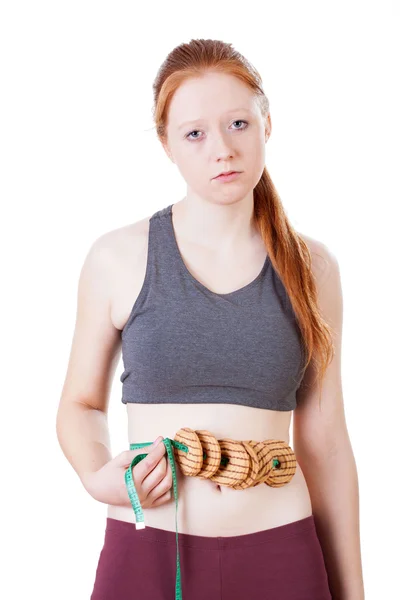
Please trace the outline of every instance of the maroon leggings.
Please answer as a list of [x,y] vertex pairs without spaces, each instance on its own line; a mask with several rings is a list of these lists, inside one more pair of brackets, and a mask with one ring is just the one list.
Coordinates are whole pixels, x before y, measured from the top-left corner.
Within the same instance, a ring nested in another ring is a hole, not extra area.
[[[313,515],[300,520],[266,530],[244,535],[224,537],[208,537],[178,533],[182,596],[182,600],[331,600],[323,554],[317,534]],[[104,543],[98,562],[91,600],[175,600],[176,561],[176,532],[147,526],[138,531],[133,523],[107,518]]]

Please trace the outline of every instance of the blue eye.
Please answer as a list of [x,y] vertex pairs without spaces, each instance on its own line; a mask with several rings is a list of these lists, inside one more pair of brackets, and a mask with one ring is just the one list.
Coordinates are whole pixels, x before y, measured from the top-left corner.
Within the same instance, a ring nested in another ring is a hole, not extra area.
[[[192,141],[195,141],[200,138],[197,137],[193,138],[194,137],[190,137],[193,133],[197,133],[198,131],[199,130],[194,130],[184,137]],[[248,122],[244,120],[237,120],[232,123],[245,123],[246,126],[240,129],[235,129],[238,131],[242,131],[246,129],[248,125]]]
[[246,125],[246,127],[248,123],[246,121],[242,120],[237,120],[232,123],[245,123]]

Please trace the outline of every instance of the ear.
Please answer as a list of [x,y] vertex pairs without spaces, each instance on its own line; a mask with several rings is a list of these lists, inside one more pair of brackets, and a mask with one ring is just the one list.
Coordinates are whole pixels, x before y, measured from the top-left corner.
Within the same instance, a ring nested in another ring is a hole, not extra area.
[[272,126],[270,113],[268,111],[268,114],[265,123],[265,142],[267,142],[271,134]]

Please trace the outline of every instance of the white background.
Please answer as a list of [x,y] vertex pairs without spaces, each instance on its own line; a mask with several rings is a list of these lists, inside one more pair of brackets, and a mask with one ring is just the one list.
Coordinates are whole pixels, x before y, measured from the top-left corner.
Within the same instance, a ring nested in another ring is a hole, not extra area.
[[[344,304],[342,371],[346,418],[359,473],[363,571],[367,600],[394,598],[398,592],[399,517],[397,434],[399,411],[399,259],[398,240],[400,97],[397,88],[399,68],[399,5],[393,1],[236,2],[185,2],[151,3],[83,1],[55,2],[3,1],[0,11],[0,98],[2,311],[1,528],[2,564],[0,595],[8,600],[26,597],[89,600],[104,534],[106,506],[90,498],[58,445],[55,428],[56,413],[66,370],[74,326],[79,272],[90,245],[102,233],[138,220],[184,197],[186,187],[175,165],[168,160],[152,128],[152,84],[161,63],[174,46],[198,37],[215,38],[231,43],[259,69],[270,104],[273,133],[266,147],[266,164],[294,227],[324,243],[335,253],[341,270]],[[128,448],[126,407],[121,403],[120,365],[113,387],[109,415],[113,456]]]

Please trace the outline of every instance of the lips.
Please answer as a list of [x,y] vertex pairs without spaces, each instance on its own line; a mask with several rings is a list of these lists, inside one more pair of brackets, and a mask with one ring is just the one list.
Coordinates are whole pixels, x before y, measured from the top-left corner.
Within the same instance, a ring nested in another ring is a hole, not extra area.
[[237,173],[237,171],[227,171],[229,172],[224,172],[220,173],[217,177],[221,176],[225,175],[223,176],[229,175],[233,173]]

